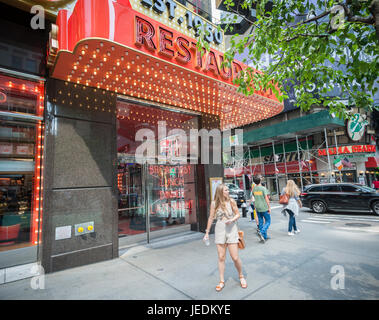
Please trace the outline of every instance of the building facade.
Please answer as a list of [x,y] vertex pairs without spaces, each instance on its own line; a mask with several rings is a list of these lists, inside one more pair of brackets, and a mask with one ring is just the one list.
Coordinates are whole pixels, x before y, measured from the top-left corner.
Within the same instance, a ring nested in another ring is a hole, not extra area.
[[293,179],[300,188],[315,183],[342,182],[359,183],[371,187],[374,180],[378,178],[378,157],[375,116],[369,112],[361,114],[356,110],[355,119],[345,121],[331,116],[328,110],[316,109],[316,108],[305,114],[299,110],[288,111],[274,117],[244,128],[243,135],[238,141],[243,141],[244,149],[244,157],[238,161],[231,156],[225,163],[225,177],[230,181],[234,181],[247,191],[251,183],[252,175],[262,175],[274,199],[278,199],[278,194],[285,185],[288,179]]
[[[201,132],[211,135],[224,132],[239,125],[272,117],[283,110],[283,105],[269,92],[246,97],[236,91],[232,78],[245,66],[236,60],[229,68],[223,67],[224,36],[212,23],[182,4],[174,1],[79,0],[67,2],[69,10],[50,6],[48,12],[50,17],[38,40],[30,26],[32,15],[26,13],[20,24],[27,42],[5,33],[2,38],[1,95],[1,158],[0,167],[2,199],[1,217],[2,239],[0,256],[2,281],[10,281],[11,268],[31,263],[40,264],[46,273],[118,257],[119,248],[140,242],[145,243],[163,235],[205,230],[211,199],[211,180],[224,178],[223,163],[212,161],[213,153],[222,152],[202,137]],[[201,55],[196,46],[197,28],[200,24],[212,32],[207,39],[212,47],[209,53]],[[22,12],[12,6],[3,5],[3,12]],[[31,49],[20,51],[25,43],[31,43]],[[10,24],[14,19],[10,16],[1,23]],[[205,147],[206,153],[199,152]]]

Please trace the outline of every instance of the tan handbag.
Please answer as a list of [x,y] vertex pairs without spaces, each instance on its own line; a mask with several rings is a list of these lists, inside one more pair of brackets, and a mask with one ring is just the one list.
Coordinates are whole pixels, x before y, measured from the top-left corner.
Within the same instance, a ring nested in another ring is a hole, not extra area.
[[289,196],[285,193],[284,194],[280,196],[279,203],[283,205],[284,205],[288,204],[289,200]]
[[240,249],[244,249],[245,247],[244,232],[240,230],[238,232],[239,237],[238,248]]

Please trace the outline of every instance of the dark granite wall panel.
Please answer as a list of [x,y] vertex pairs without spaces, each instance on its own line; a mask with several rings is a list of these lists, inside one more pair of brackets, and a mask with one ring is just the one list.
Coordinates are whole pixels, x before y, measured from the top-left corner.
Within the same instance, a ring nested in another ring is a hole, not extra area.
[[[213,164],[213,151],[213,143],[210,143],[208,155],[210,164],[201,164],[197,165],[197,184],[198,204],[198,208],[199,232],[205,232],[207,225],[210,209],[210,205],[212,200],[210,194],[210,178],[215,177],[224,177],[224,169],[222,164]],[[218,129],[220,128],[220,121],[219,117],[211,115],[206,115],[200,118],[199,125],[199,129],[203,128],[207,130]],[[210,233],[214,233],[214,226],[213,224]],[[221,147],[218,151],[222,150]],[[201,142],[202,143],[200,139],[199,146]],[[222,160],[222,153],[221,158]]]
[[[39,255],[46,273],[114,258],[118,256],[118,246],[117,229],[118,223],[117,200],[116,94],[67,83],[49,78],[47,86],[47,102],[45,132],[44,165],[44,197],[42,242]],[[75,224],[94,222],[94,232],[85,235],[75,236]],[[71,238],[55,240],[56,227],[69,226],[71,230]]]
[[54,162],[52,188],[66,188],[85,187],[108,186],[112,186],[112,172],[110,169],[112,165],[112,142],[113,137],[112,133],[112,126],[108,124],[63,118],[55,118],[53,126],[55,131],[53,151]]
[[72,268],[84,265],[98,262],[112,259],[112,244],[96,247],[86,250],[71,252],[64,254],[56,256],[51,256],[51,262],[52,270],[56,271],[60,271],[68,268]]
[[[111,188],[93,188],[89,189],[57,190],[52,192],[49,210],[52,212],[51,221],[53,227],[72,225],[72,238],[62,240],[52,241],[52,255],[61,254],[67,252],[67,250],[72,251],[90,248],[96,246],[112,243],[112,235],[110,231],[113,229],[111,217],[114,209],[112,205],[112,192]],[[74,225],[94,221],[94,232],[85,235],[75,236]]]

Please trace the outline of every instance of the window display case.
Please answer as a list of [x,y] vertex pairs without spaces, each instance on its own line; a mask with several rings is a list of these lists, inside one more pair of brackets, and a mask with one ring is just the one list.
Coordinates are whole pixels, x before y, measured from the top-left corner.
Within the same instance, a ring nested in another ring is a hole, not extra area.
[[[42,190],[43,128],[44,87],[42,83],[0,75],[0,252],[23,248],[38,245],[40,237],[40,230],[42,214]],[[12,261],[3,261],[0,267],[13,265]]]

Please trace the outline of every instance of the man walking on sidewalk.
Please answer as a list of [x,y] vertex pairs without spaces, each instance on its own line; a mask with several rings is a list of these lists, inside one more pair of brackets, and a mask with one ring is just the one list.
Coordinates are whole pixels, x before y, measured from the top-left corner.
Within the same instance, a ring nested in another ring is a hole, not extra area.
[[258,235],[263,243],[268,239],[267,231],[271,223],[271,219],[270,212],[271,214],[270,202],[268,196],[269,193],[267,189],[261,185],[261,177],[254,177],[253,180],[254,184],[256,185],[253,191],[254,196],[255,200],[255,206],[258,217],[259,223],[259,231]]

